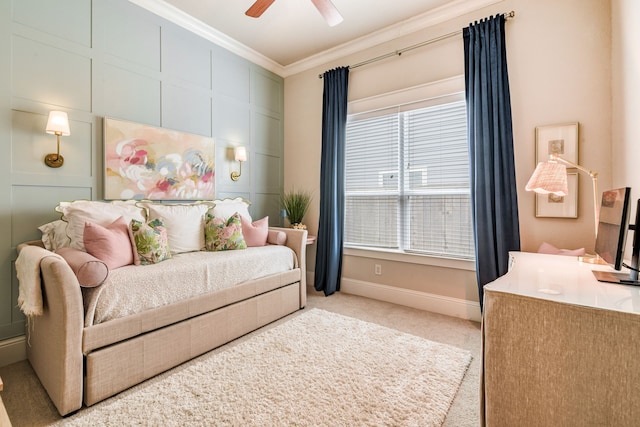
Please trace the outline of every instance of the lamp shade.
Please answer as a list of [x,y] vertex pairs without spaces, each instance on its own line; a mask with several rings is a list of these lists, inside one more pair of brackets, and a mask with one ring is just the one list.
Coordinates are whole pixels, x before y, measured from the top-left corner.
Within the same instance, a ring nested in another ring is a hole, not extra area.
[[525,189],[528,191],[533,191],[542,194],[548,194],[552,193],[558,196],[566,196],[568,193],[568,187],[566,167],[562,164],[555,162],[540,162],[526,185]]
[[242,146],[241,147],[237,147],[235,150],[235,160],[240,162],[244,162],[248,159],[247,158],[246,148]]
[[63,136],[67,136],[70,135],[70,129],[69,124],[68,117],[66,112],[58,111],[50,111],[46,127],[46,133],[51,134],[59,134]]

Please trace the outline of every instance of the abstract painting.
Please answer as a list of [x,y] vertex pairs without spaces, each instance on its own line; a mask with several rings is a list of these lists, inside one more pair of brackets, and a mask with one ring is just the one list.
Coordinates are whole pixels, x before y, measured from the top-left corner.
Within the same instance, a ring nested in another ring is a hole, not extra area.
[[215,152],[213,138],[120,120],[104,118],[105,186],[105,199],[192,200],[211,200],[215,198]]

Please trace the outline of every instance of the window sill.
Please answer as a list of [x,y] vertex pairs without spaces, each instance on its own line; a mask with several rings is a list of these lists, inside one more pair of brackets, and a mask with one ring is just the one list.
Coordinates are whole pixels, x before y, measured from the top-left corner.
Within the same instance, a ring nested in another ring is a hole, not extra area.
[[400,252],[398,251],[382,250],[370,248],[365,249],[361,248],[344,247],[343,255],[350,256],[386,260],[400,262],[425,265],[447,268],[458,269],[462,270],[475,271],[475,261],[416,254]]

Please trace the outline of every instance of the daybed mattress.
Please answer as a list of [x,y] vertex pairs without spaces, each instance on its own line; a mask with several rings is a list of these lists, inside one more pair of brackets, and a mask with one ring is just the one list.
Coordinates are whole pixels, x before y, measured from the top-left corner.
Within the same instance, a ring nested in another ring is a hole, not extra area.
[[252,247],[242,250],[211,252],[202,251],[177,254],[170,259],[154,265],[120,267],[111,271],[107,280],[103,285],[95,288],[83,288],[83,294],[85,313],[85,327],[87,327],[191,298],[210,292],[232,287],[244,282],[297,268],[297,260],[294,252],[286,246],[270,245],[261,247]]

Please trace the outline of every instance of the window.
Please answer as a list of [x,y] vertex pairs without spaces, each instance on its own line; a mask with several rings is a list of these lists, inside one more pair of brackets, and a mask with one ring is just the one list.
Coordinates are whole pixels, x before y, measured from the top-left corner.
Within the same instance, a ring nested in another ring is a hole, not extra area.
[[467,140],[466,107],[462,94],[437,98],[428,102],[415,103],[398,107],[350,115],[346,130],[345,193],[345,246],[370,248],[464,259],[474,259],[474,248],[471,222],[469,165]]

